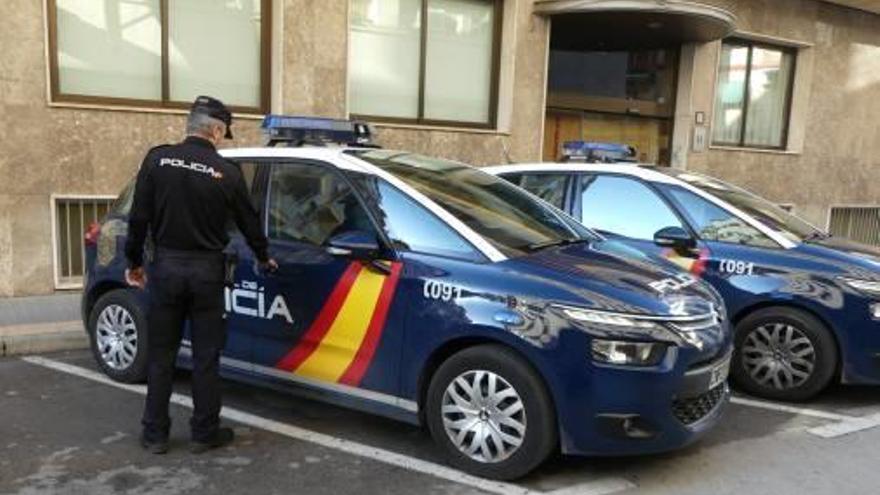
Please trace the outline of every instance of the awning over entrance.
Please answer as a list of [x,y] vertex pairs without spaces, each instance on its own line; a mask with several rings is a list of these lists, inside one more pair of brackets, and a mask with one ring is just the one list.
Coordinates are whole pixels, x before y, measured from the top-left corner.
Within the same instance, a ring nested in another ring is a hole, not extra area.
[[551,49],[577,51],[586,50],[610,50],[673,47],[684,43],[716,40],[729,35],[735,28],[736,16],[726,9],[693,1],[675,0],[536,0],[534,10],[536,14],[549,16],[553,18]]

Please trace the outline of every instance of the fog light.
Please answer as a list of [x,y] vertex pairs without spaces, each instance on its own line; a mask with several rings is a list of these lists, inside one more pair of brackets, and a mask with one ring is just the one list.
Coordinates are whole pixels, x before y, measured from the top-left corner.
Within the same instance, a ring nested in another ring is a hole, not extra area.
[[592,344],[592,357],[595,362],[619,365],[644,366],[652,366],[658,364],[665,354],[667,344],[657,343],[647,343],[593,339]]
[[872,303],[870,307],[870,311],[872,318],[876,320],[880,320],[880,302],[876,303]]

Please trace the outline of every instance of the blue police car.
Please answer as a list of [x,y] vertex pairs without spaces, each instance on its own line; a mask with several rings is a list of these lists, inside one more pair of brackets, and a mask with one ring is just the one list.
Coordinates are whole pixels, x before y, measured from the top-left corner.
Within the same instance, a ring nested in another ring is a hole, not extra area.
[[640,166],[616,163],[588,163],[530,164],[490,167],[485,170],[522,187],[563,210],[604,235],[650,254],[664,256],[712,284],[724,298],[735,333],[735,352],[731,373],[733,382],[750,393],[772,399],[795,401],[811,398],[834,380],[850,383],[880,383],[880,249],[832,237],[773,204],[742,189],[707,176],[661,167]]
[[[368,146],[350,122],[267,117],[266,125],[274,142],[316,145],[223,150],[223,155],[242,169],[280,269],[271,275],[259,271],[241,235],[232,231],[228,254],[237,260],[234,280],[225,293],[229,337],[221,366],[226,377],[298,391],[323,400],[417,424],[425,424],[455,466],[484,477],[510,480],[531,471],[555,450],[570,454],[615,455],[665,451],[687,445],[717,423],[729,395],[726,383],[732,343],[721,300],[709,286],[671,265],[596,235],[566,215],[507,182],[460,163]],[[132,192],[129,185],[90,239],[83,309],[95,359],[106,375],[126,383],[144,378],[147,294],[125,287],[123,247]],[[179,364],[186,367],[191,350],[185,339]]]

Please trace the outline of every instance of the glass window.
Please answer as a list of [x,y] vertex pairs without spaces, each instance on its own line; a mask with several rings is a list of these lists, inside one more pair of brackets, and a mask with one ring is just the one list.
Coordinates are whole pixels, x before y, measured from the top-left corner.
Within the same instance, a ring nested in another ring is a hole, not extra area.
[[268,109],[268,81],[262,76],[268,72],[267,60],[270,0],[242,0],[222,2],[211,0],[49,0],[52,94],[54,100],[177,107],[188,106],[200,93],[215,96],[237,111],[264,111]]
[[539,173],[541,174],[527,174],[512,176],[504,176],[505,179],[523,188],[551,204],[560,209],[564,209],[564,199],[568,176],[567,174]]
[[190,102],[201,94],[218,95],[228,105],[247,107],[259,107],[261,94],[260,80],[261,68],[261,5],[259,0],[241,0],[234,2],[218,2],[214,0],[177,0],[169,2],[169,77],[170,99],[174,101]]
[[683,227],[681,221],[663,200],[646,185],[634,179],[612,176],[584,177],[581,195],[582,222],[587,226],[600,231],[642,240],[653,240],[655,232],[667,227]]
[[152,100],[161,99],[161,31],[160,0],[134,0],[127,2],[112,0],[56,0],[58,86],[62,93],[71,94]]
[[778,245],[764,234],[738,217],[696,194],[676,186],[663,186],[668,193],[680,206],[691,223],[694,229],[703,240],[742,244],[760,247],[778,247]]
[[452,122],[477,125],[494,125],[492,97],[497,63],[497,24],[500,9],[498,0],[351,0],[351,54],[349,58],[350,104],[352,113],[377,118],[403,119],[416,122]]
[[775,204],[748,191],[716,179],[696,173],[681,171],[676,171],[671,169],[664,172],[726,202],[759,222],[766,227],[786,237],[794,242],[798,242],[824,235],[820,230]]
[[507,181],[460,163],[401,152],[381,150],[349,151],[349,153],[381,168],[414,188],[466,225],[507,256],[519,256],[552,244],[592,238],[585,231],[573,226],[576,222],[567,220],[564,216]]
[[299,164],[274,165],[271,173],[268,212],[268,236],[274,239],[303,242],[321,246],[331,237],[349,231],[376,232],[366,211],[349,185],[332,170],[318,166]]
[[772,148],[784,148],[786,144],[788,122],[790,111],[790,97],[793,84],[795,53],[793,49],[765,46],[739,40],[731,40],[723,44],[722,48],[718,83],[714,113],[713,142],[717,144],[749,147]]
[[356,175],[352,174],[356,179],[368,202],[374,205],[374,211],[378,213],[378,220],[388,237],[398,249],[477,261],[483,258],[472,245],[440,219],[421,205],[385,181],[374,177]]

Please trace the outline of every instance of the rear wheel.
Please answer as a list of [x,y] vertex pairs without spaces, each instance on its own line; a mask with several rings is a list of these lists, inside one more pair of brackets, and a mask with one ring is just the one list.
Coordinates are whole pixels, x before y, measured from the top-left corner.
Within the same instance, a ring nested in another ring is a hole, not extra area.
[[434,375],[429,386],[426,404],[426,419],[433,438],[446,452],[451,463],[462,470],[487,478],[506,480],[518,478],[528,473],[542,463],[557,445],[556,415],[549,394],[537,373],[518,355],[509,349],[496,345],[481,345],[457,353],[444,362]]
[[837,366],[838,356],[835,340],[825,325],[812,315],[792,308],[767,308],[748,315],[736,327],[735,353],[731,376],[735,384],[751,394],[771,399],[787,401],[802,401],[813,397],[825,388],[833,377]]
[[147,320],[143,310],[131,290],[118,289],[107,293],[100,297],[91,312],[88,326],[92,353],[102,371],[111,378],[119,382],[130,383],[142,382],[146,379],[147,365],[146,346]]

